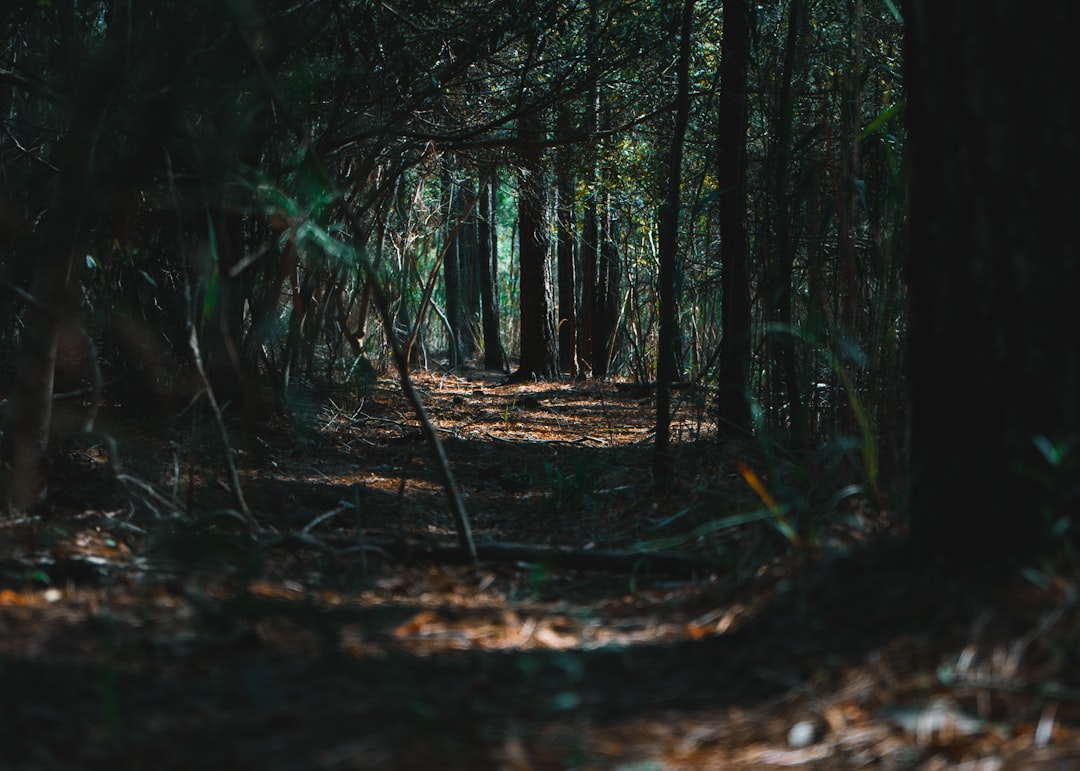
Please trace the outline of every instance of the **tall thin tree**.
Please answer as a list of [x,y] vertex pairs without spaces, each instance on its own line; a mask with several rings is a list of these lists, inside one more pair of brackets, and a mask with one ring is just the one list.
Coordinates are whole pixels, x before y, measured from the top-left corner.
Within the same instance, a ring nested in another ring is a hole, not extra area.
[[721,247],[722,336],[720,344],[717,404],[720,431],[747,435],[752,428],[749,398],[749,379],[751,348],[750,328],[751,324],[749,249],[747,227],[747,86],[751,49],[750,4],[748,0],[725,0],[717,132],[718,146],[717,179],[720,192],[718,201]]
[[694,9],[694,0],[684,0],[680,26],[676,92],[671,143],[665,167],[666,189],[660,219],[658,288],[660,312],[660,325],[657,356],[656,418],[654,468],[654,480],[661,487],[670,485],[673,475],[672,461],[670,452],[671,388],[675,373],[676,281],[678,254],[678,230],[681,195],[683,150],[690,109],[689,72]]
[[786,404],[786,423],[790,428],[792,445],[803,447],[807,428],[807,421],[804,397],[799,388],[793,321],[793,274],[796,251],[793,222],[795,199],[790,188],[795,108],[795,79],[806,14],[806,0],[791,0],[788,12],[788,25],[778,99],[772,120],[776,139],[772,152],[774,246],[767,278],[770,328],[768,335],[770,407],[774,415],[782,415]]
[[499,298],[497,285],[498,271],[497,209],[496,204],[497,173],[493,163],[485,162],[480,167],[479,214],[477,222],[478,238],[478,263],[482,318],[484,365],[488,370],[506,370],[507,364],[501,340]]
[[[568,147],[564,145],[559,150],[556,162],[556,215],[557,221],[556,254],[558,273],[558,326],[559,366],[561,371],[568,372],[573,378],[577,373],[577,359],[576,344],[577,330],[575,248],[575,180],[571,166],[571,157]],[[570,129],[570,112],[564,105],[559,108],[558,128],[560,134],[567,135]]]

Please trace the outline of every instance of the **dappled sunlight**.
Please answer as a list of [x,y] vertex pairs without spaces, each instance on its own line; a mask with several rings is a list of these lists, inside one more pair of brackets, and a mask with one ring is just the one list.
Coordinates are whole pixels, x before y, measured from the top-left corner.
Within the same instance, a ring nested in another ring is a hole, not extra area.
[[[0,658],[6,667],[107,671],[118,685],[117,710],[133,741],[184,733],[188,710],[210,710],[225,732],[272,732],[296,752],[319,726],[364,721],[365,739],[326,749],[327,756],[363,763],[416,753],[411,767],[426,767],[447,740],[472,767],[556,768],[582,757],[589,768],[647,764],[666,769],[908,765],[937,758],[1054,757],[1079,741],[1076,686],[1064,668],[1075,623],[1076,587],[1064,578],[1022,582],[997,590],[956,579],[917,578],[893,557],[861,557],[850,548],[872,549],[892,518],[856,498],[813,543],[792,543],[776,521],[786,481],[754,460],[721,465],[731,447],[700,438],[676,443],[681,484],[662,496],[648,482],[651,413],[638,387],[617,382],[508,385],[480,372],[459,376],[422,374],[417,377],[464,496],[484,561],[479,570],[452,562],[461,553],[427,447],[392,387],[375,389],[358,406],[329,409],[319,433],[298,436],[282,428],[263,431],[257,451],[240,456],[239,474],[259,530],[249,537],[229,511],[230,493],[203,462],[197,474],[170,468],[171,444],[150,437],[140,460],[161,454],[165,490],[151,497],[152,480],[128,489],[133,502],[111,510],[60,509],[48,523],[31,517],[5,524],[5,581],[0,591]],[[167,488],[176,473],[198,500],[224,509],[194,520],[164,510],[187,499],[187,487]],[[454,725],[466,716],[487,725],[484,741],[452,739],[435,725]],[[80,730],[56,726],[48,733],[53,746],[75,752]],[[527,544],[571,547],[579,568],[561,564],[572,552],[527,552]],[[635,565],[672,548],[688,561]],[[62,680],[75,705],[95,698]],[[233,697],[260,707],[247,714],[228,706]],[[27,696],[31,710],[62,709]],[[154,699],[155,688],[172,694],[168,706]],[[93,473],[76,463],[70,474]]]

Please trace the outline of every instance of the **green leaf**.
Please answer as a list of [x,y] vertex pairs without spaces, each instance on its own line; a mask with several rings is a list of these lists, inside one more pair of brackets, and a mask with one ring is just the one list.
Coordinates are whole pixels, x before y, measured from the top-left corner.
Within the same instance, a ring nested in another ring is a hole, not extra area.
[[860,142],[864,141],[877,132],[893,118],[900,114],[904,111],[906,104],[904,99],[882,110],[866,127],[861,130],[859,137]]
[[1063,459],[1063,454],[1060,448],[1053,443],[1045,436],[1040,434],[1033,437],[1032,441],[1050,466],[1054,468],[1058,467],[1061,463]]

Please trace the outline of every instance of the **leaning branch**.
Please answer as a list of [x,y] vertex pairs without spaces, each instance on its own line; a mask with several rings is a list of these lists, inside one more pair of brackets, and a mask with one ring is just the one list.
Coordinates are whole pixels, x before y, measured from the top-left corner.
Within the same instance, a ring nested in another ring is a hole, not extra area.
[[[368,258],[362,251],[356,250],[355,255],[365,273],[370,277],[371,294],[398,372],[402,389],[417,417],[423,435],[430,447],[456,525],[460,547],[473,565],[478,565],[477,553],[465,507],[440,440],[409,374],[408,360],[405,351],[395,335],[389,299]],[[290,111],[287,103],[281,98],[260,57],[249,39],[242,35],[249,55],[268,93],[298,137],[307,144],[305,158],[331,194],[355,233],[364,232],[364,226],[359,213],[346,199],[340,187],[329,173],[314,147],[309,143],[304,126]]]

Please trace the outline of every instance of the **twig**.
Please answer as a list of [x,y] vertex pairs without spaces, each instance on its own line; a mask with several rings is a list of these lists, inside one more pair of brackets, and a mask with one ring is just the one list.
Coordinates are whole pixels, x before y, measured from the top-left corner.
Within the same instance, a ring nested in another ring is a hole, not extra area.
[[453,344],[453,334],[446,316],[434,305],[432,298],[441,265],[445,260],[446,256],[455,243],[459,233],[479,201],[479,196],[474,196],[472,201],[468,205],[460,220],[448,236],[444,245],[437,257],[429,275],[429,279],[424,289],[416,316],[416,321],[405,347],[406,358],[409,358],[418,338],[424,313],[429,305],[434,309],[446,326],[450,331],[451,343]]
[[[663,551],[586,549],[511,542],[486,542],[478,545],[478,557],[487,563],[512,564],[524,563],[554,566],[564,569],[604,571],[618,573],[634,573],[646,571],[676,575],[701,575],[718,570],[717,561],[713,558],[690,553]],[[388,558],[407,559],[424,559],[448,563],[461,563],[463,554],[454,544],[393,538],[368,538],[364,549]],[[331,537],[324,540],[325,549],[334,549],[336,543],[353,543]]]
[[[117,481],[133,487],[137,488],[163,507],[167,511],[176,511],[175,504],[164,497],[149,483],[145,481],[126,473],[119,473],[116,477]],[[161,512],[155,509],[155,513],[160,516]]]
[[258,539],[259,545],[264,548],[285,547],[294,547],[309,548],[331,556],[345,556],[358,553],[364,554],[371,553],[390,561],[392,556],[381,547],[373,545],[362,545],[352,544],[341,547],[307,533],[291,531],[287,533],[268,535]]
[[300,534],[308,534],[310,531],[323,522],[332,518],[350,509],[353,505],[341,501],[340,504],[332,509],[317,516],[300,530]]
[[224,455],[232,492],[236,503],[245,522],[253,532],[257,525],[246,502],[241,485],[238,470],[222,413],[205,370],[194,324],[190,326],[189,343],[193,357],[193,361],[203,383],[206,395],[216,420],[224,446]]
[[17,149],[25,155],[35,161],[39,163],[54,173],[58,173],[59,169],[36,153],[28,149],[22,145],[9,127],[8,127],[5,132],[12,141]]

